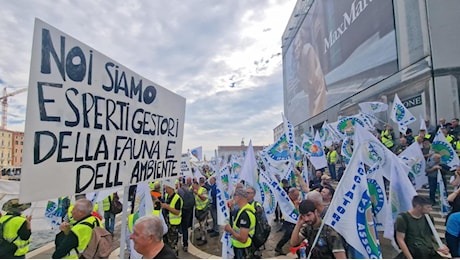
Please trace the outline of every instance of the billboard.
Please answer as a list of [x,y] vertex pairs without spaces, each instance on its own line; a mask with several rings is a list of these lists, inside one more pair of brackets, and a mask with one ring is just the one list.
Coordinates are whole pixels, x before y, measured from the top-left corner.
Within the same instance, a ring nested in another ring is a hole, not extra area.
[[181,170],[181,157],[186,99],[150,81],[75,39],[36,18],[35,22],[27,105],[20,201],[35,201],[55,198],[66,195],[80,194],[112,188],[129,186],[137,183],[178,176]]
[[[283,50],[284,95],[285,115],[295,126],[347,98],[398,71],[393,5],[391,0],[371,1],[339,0],[314,1],[299,28],[294,28],[297,32],[288,47]],[[300,19],[293,15],[294,19]]]

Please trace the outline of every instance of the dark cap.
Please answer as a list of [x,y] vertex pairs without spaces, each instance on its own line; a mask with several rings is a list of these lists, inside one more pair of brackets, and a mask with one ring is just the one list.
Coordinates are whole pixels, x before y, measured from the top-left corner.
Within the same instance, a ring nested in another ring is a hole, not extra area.
[[314,212],[316,208],[314,202],[310,200],[306,199],[308,200],[303,200],[299,205],[299,213],[303,215],[308,213],[310,212]]

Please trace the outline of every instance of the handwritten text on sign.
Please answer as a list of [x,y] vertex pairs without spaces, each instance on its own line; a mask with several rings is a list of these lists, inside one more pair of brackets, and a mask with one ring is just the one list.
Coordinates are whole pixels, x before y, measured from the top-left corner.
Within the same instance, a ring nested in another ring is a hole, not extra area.
[[120,186],[127,186],[144,181],[151,181],[178,175],[180,171],[180,164],[185,106],[185,99],[142,77],[72,38],[42,22],[36,20],[28,101],[24,149],[28,147],[32,152],[24,156],[24,177],[25,185],[45,181],[52,183],[59,181],[58,186],[65,186],[67,190],[58,187],[43,198],[51,198],[63,195],[69,195],[69,191],[77,194]]

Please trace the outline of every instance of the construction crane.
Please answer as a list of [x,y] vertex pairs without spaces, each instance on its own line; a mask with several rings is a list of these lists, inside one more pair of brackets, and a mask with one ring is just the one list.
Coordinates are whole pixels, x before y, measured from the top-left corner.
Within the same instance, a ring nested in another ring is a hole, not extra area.
[[4,89],[3,96],[0,97],[0,99],[2,103],[2,119],[1,123],[2,123],[0,128],[2,129],[6,129],[7,125],[7,113],[8,101],[8,97],[14,96],[14,95],[22,93],[28,90],[28,88],[27,87],[21,88],[12,92],[8,93],[7,94],[6,86]]

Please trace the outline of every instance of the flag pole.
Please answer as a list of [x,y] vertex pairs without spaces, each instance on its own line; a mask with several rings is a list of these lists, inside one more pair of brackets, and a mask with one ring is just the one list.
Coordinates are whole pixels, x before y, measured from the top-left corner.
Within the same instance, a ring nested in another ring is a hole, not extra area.
[[[444,245],[441,240],[438,233],[433,224],[431,219],[428,214],[424,214],[425,217],[429,225],[435,239],[437,243],[439,248],[443,247]],[[450,253],[446,255],[438,251],[436,252],[441,256],[445,258],[452,258],[451,254]]]
[[128,216],[127,212],[128,208],[127,209],[128,202],[129,190],[129,186],[125,186],[123,192],[123,206],[121,227],[120,238],[120,251],[119,255],[120,259],[124,258],[125,251],[126,237],[126,231]]

